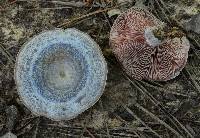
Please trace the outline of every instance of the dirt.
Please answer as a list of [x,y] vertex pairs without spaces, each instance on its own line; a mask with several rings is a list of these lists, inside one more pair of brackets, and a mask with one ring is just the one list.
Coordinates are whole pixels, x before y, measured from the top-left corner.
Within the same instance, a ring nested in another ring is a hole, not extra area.
[[[67,27],[74,27],[89,34],[100,46],[107,61],[109,70],[106,88],[100,100],[92,107],[73,120],[56,122],[46,118],[33,115],[23,104],[19,98],[14,80],[14,73],[15,61],[18,52],[24,43],[37,34],[45,30],[53,29],[67,20],[71,20],[79,16],[85,15],[97,10],[101,7],[104,8],[112,7],[116,4],[115,0],[113,4],[96,2],[89,7],[85,6],[79,7],[53,3],[46,1],[22,1],[14,2],[14,0],[4,0],[0,2],[1,7],[0,18],[0,137],[10,131],[20,138],[32,137],[36,138],[75,137],[145,137],[178,137],[181,135],[184,137],[200,137],[200,95],[199,97],[200,89],[200,36],[192,32],[186,32],[191,44],[191,48],[189,54],[188,62],[185,68],[177,78],[166,82],[155,82],[128,80],[116,59],[113,55],[109,47],[109,35],[110,27],[117,16],[116,14],[109,18],[107,12],[101,13],[76,21]],[[199,13],[200,4],[199,0],[193,0],[193,3],[185,0],[177,1],[164,0],[164,7],[159,0],[147,0],[145,3],[147,8],[163,21],[168,22],[161,10],[166,11],[166,15],[173,24],[178,26],[174,21],[174,17],[181,24],[189,20],[191,16]],[[119,8],[122,11],[135,5],[132,1],[131,3]],[[162,10],[158,8],[156,1],[160,3]],[[170,9],[171,13],[167,12],[165,8]],[[73,0],[75,3],[79,0]]]

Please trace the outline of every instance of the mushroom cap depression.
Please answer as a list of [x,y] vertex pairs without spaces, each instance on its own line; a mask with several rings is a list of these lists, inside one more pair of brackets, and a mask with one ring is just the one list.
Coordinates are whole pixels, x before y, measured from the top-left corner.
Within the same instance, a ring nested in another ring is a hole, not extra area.
[[162,81],[166,81],[172,79],[177,76],[184,67],[187,61],[188,53],[190,47],[189,42],[185,36],[181,37],[170,38],[166,38],[161,41],[155,37],[152,30],[164,24],[160,21],[149,12],[147,10],[138,8],[131,8],[117,17],[111,29],[110,36],[110,44],[114,54],[121,64],[126,73],[130,76],[138,80],[143,80],[141,79],[149,80]]
[[103,92],[106,83],[107,73],[107,67],[106,62],[99,47],[96,42],[94,42],[90,36],[76,29],[70,29],[64,30],[59,29],[43,32],[36,36],[26,43],[18,54],[15,72],[15,78],[19,95],[22,101],[31,111],[37,115],[42,115],[54,120],[68,120],[73,118],[93,105],[99,99]]

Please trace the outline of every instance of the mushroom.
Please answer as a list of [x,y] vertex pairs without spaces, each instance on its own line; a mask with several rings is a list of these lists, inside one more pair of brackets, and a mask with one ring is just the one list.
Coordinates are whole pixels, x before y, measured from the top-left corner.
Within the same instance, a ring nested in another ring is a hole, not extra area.
[[[186,64],[190,45],[189,42],[183,33],[179,32],[175,27],[170,28],[165,24],[159,20],[153,15],[145,9],[137,8],[134,7],[119,15],[115,21],[111,29],[110,36],[110,45],[114,54],[118,60],[121,64],[124,70],[129,76],[138,80],[142,80],[165,81],[172,79],[179,75],[180,71],[183,69]],[[161,39],[158,34],[162,34],[160,35],[165,37],[161,37]]]
[[97,102],[103,92],[106,83],[107,73],[107,65],[100,49],[96,42],[88,35],[76,29],[71,28],[64,30],[59,29],[43,32],[24,44],[18,55],[15,70],[15,79],[19,96],[27,108],[31,110],[34,114],[44,116],[53,120],[69,120],[86,110]]

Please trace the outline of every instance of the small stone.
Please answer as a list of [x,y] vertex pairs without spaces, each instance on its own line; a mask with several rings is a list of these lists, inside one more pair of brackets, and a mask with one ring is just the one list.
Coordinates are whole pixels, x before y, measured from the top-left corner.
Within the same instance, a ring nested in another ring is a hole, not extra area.
[[191,18],[191,20],[185,23],[184,26],[187,31],[192,31],[196,33],[200,34],[200,12],[199,14],[193,15]]
[[2,135],[2,138],[17,138],[17,136],[10,132],[6,133],[3,137]]

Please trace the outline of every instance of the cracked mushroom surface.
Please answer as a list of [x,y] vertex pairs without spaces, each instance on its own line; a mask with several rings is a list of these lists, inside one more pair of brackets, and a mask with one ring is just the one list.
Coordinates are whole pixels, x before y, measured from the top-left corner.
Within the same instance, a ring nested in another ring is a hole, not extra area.
[[69,120],[86,110],[96,103],[102,94],[106,83],[107,73],[107,66],[105,60],[99,47],[93,39],[86,34],[76,29],[71,28],[64,30],[59,29],[43,32],[33,38],[23,46],[18,55],[15,70],[15,79],[17,86],[18,93],[22,101],[34,114],[44,116],[53,120]]
[[155,36],[154,31],[163,25],[164,23],[159,20],[152,14],[145,9],[137,8],[133,7],[125,12],[118,16],[113,25],[111,29],[110,36],[110,45],[116,57],[121,64],[124,70],[129,76],[138,80],[142,80],[165,81],[172,79],[179,75],[180,71],[185,67],[187,61],[189,48],[190,46],[189,42],[185,36],[166,37],[162,40],[161,40]]

